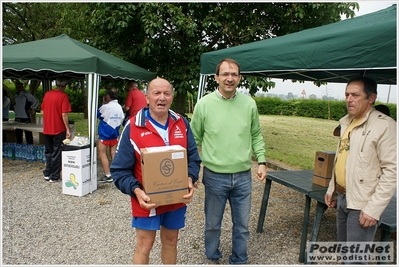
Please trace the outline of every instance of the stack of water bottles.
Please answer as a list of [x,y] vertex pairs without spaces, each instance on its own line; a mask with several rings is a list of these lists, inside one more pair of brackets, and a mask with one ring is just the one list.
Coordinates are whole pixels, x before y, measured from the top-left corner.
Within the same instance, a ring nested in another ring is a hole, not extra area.
[[12,143],[3,143],[3,158],[6,158],[12,160],[36,161],[45,163],[45,146],[43,145],[20,144]]

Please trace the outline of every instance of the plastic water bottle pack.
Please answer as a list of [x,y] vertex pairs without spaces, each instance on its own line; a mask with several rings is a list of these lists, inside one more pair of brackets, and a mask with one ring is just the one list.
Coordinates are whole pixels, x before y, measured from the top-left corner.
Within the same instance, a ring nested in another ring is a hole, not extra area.
[[12,160],[22,160],[29,161],[31,162],[36,161],[44,163],[46,162],[45,155],[45,146],[43,145],[20,144],[13,143],[3,143],[3,150],[2,148],[3,158],[4,158]]

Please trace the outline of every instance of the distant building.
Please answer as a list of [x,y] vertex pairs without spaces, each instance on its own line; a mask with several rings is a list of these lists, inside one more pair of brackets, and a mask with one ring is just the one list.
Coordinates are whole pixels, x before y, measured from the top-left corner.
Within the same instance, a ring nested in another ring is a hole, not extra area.
[[[278,94],[265,92],[261,90],[255,93],[256,98],[257,97],[266,97],[279,98],[283,100],[302,99],[312,99],[331,100],[340,100],[331,96],[324,95],[322,98],[318,98],[316,94],[312,94],[308,96],[304,95],[294,95],[292,91],[287,94]],[[238,91],[247,95],[250,95],[248,89],[243,88],[239,88]]]

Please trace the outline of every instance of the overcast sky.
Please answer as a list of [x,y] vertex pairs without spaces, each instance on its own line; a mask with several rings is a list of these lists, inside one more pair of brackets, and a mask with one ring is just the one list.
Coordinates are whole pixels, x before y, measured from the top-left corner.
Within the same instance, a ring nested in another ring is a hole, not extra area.
[[[316,87],[312,82],[298,83],[293,83],[289,81],[284,81],[284,82],[280,79],[273,79],[274,82],[276,82],[276,87],[270,90],[269,89],[269,93],[278,94],[283,94],[285,95],[291,92],[295,95],[302,96],[301,93],[304,89],[307,97],[312,94],[314,94],[319,98],[327,94],[338,99],[344,100],[345,84],[341,83],[330,83],[326,86]],[[397,4],[397,2],[387,1],[358,1],[360,7],[359,12],[355,11],[357,17],[358,16],[374,12],[379,10],[384,9],[394,4]],[[397,85],[378,85],[378,101],[385,103],[389,100],[389,103],[397,103]]]

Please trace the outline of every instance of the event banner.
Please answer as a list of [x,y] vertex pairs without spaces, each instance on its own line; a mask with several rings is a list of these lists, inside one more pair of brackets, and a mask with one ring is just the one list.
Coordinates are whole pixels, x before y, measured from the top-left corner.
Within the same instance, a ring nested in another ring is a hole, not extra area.
[[345,263],[354,264],[377,263],[390,263],[394,262],[394,246],[393,242],[307,242],[307,262],[310,263]]

